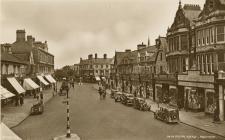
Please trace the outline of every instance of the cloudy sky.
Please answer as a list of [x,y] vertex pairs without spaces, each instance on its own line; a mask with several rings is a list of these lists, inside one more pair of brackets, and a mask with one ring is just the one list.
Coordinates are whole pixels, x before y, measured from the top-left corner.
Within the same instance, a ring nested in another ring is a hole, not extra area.
[[[165,37],[167,28],[172,24],[178,6],[179,0],[2,0],[1,5],[1,43],[11,43],[15,41],[17,29],[26,29],[26,35],[33,35],[37,40],[42,41],[48,40],[49,52],[55,55],[55,67],[59,68],[65,65],[71,65],[79,62],[80,57],[87,58],[87,55],[97,53],[99,57],[102,57],[104,53],[108,53],[108,57],[112,57],[115,51],[123,51],[126,49],[136,49],[136,44],[143,42],[147,43],[148,35],[150,39],[151,45],[155,44],[155,39],[160,35]],[[203,7],[205,0],[182,0],[182,4],[198,4]]]

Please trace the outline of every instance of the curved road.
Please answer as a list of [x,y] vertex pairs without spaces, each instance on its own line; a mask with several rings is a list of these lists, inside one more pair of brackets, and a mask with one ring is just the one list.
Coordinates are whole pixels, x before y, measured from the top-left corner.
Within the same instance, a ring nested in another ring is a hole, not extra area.
[[[99,100],[99,96],[97,90],[94,89],[92,84],[85,84],[81,86],[75,85],[75,88],[70,88],[70,99],[71,131],[79,135],[82,140],[169,140],[167,139],[176,140],[180,139],[185,140],[187,139],[190,140],[196,139],[195,140],[203,139],[203,135],[205,140],[223,140],[224,138],[219,137],[209,133],[191,127],[183,124],[170,125],[154,119],[152,112],[143,112],[136,110],[131,107],[127,107],[119,103],[116,103],[111,99],[108,96],[106,100]],[[62,135],[66,133],[66,104],[62,103],[65,97],[66,96],[56,96],[48,102],[45,106],[45,111],[42,115],[32,116],[29,117],[23,122],[18,126],[13,129],[17,134],[25,140],[50,140],[55,136]]]

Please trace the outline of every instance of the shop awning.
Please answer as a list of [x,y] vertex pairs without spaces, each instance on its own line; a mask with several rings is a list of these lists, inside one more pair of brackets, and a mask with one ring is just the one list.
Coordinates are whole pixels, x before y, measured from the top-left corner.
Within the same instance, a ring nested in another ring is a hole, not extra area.
[[56,80],[50,75],[45,75],[46,79],[51,83],[56,83]]
[[101,77],[102,79],[102,80],[106,81],[106,78],[105,77]]
[[1,99],[5,99],[15,96],[15,95],[0,85],[0,89]]
[[1,139],[4,140],[23,140],[18,136],[11,130],[3,123],[1,121]]
[[31,90],[39,88],[39,86],[33,81],[29,78],[25,78],[27,79],[24,79],[23,85],[24,89],[29,90]]
[[95,77],[96,81],[100,81],[100,78],[97,76]]
[[26,91],[24,89],[14,77],[10,77],[12,78],[7,78],[7,79],[9,82],[14,88],[17,92],[19,94],[23,93]]
[[41,76],[37,76],[37,77],[41,82],[42,83],[45,85],[49,85],[49,83]]

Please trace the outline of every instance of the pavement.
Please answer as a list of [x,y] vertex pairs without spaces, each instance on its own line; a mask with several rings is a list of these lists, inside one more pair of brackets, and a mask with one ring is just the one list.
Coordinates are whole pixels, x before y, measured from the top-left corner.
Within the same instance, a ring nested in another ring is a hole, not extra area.
[[[3,116],[2,122],[4,123],[10,128],[16,127],[18,125],[27,118],[30,114],[30,110],[33,105],[33,104],[37,103],[37,99],[34,99],[33,96],[25,96],[24,99],[24,104],[21,106],[16,106],[13,104],[9,104],[1,108],[1,113]],[[44,104],[48,102],[53,96],[53,88],[48,88],[50,89],[43,90],[43,100]],[[57,84],[60,85],[60,83]]]
[[[215,123],[214,124],[212,116],[207,115],[203,112],[187,112],[184,110],[179,110],[179,114],[180,122],[181,123],[194,127],[198,129],[221,136],[225,138],[225,122]],[[151,111],[154,112],[160,108],[158,107],[171,107],[166,104],[158,104],[152,100],[150,99],[146,99],[146,101],[150,106],[151,104]],[[98,89],[98,85],[93,85],[94,89]],[[106,93],[110,94],[111,91],[107,89]]]

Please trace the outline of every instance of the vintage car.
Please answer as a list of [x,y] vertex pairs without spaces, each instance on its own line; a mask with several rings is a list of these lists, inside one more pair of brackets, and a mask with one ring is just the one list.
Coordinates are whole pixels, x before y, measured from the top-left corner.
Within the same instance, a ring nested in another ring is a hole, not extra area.
[[111,92],[110,97],[113,98],[114,98],[115,93],[119,91],[115,89],[111,89]]
[[178,109],[169,108],[165,107],[160,107],[160,109],[155,111],[157,112],[154,113],[154,118],[165,122],[168,123],[177,123],[179,120],[179,113]]
[[31,115],[42,114],[44,110],[44,107],[42,103],[36,103],[38,104],[34,104],[31,108]]
[[114,96],[115,103],[116,102],[120,102],[121,100],[122,92],[117,91]]
[[133,96],[133,94],[125,93],[123,94],[122,94],[121,98],[121,102],[126,105],[133,105],[134,94]]
[[150,111],[151,110],[151,106],[146,103],[145,99],[137,97],[136,96],[133,100],[133,107],[139,110],[144,111]]

